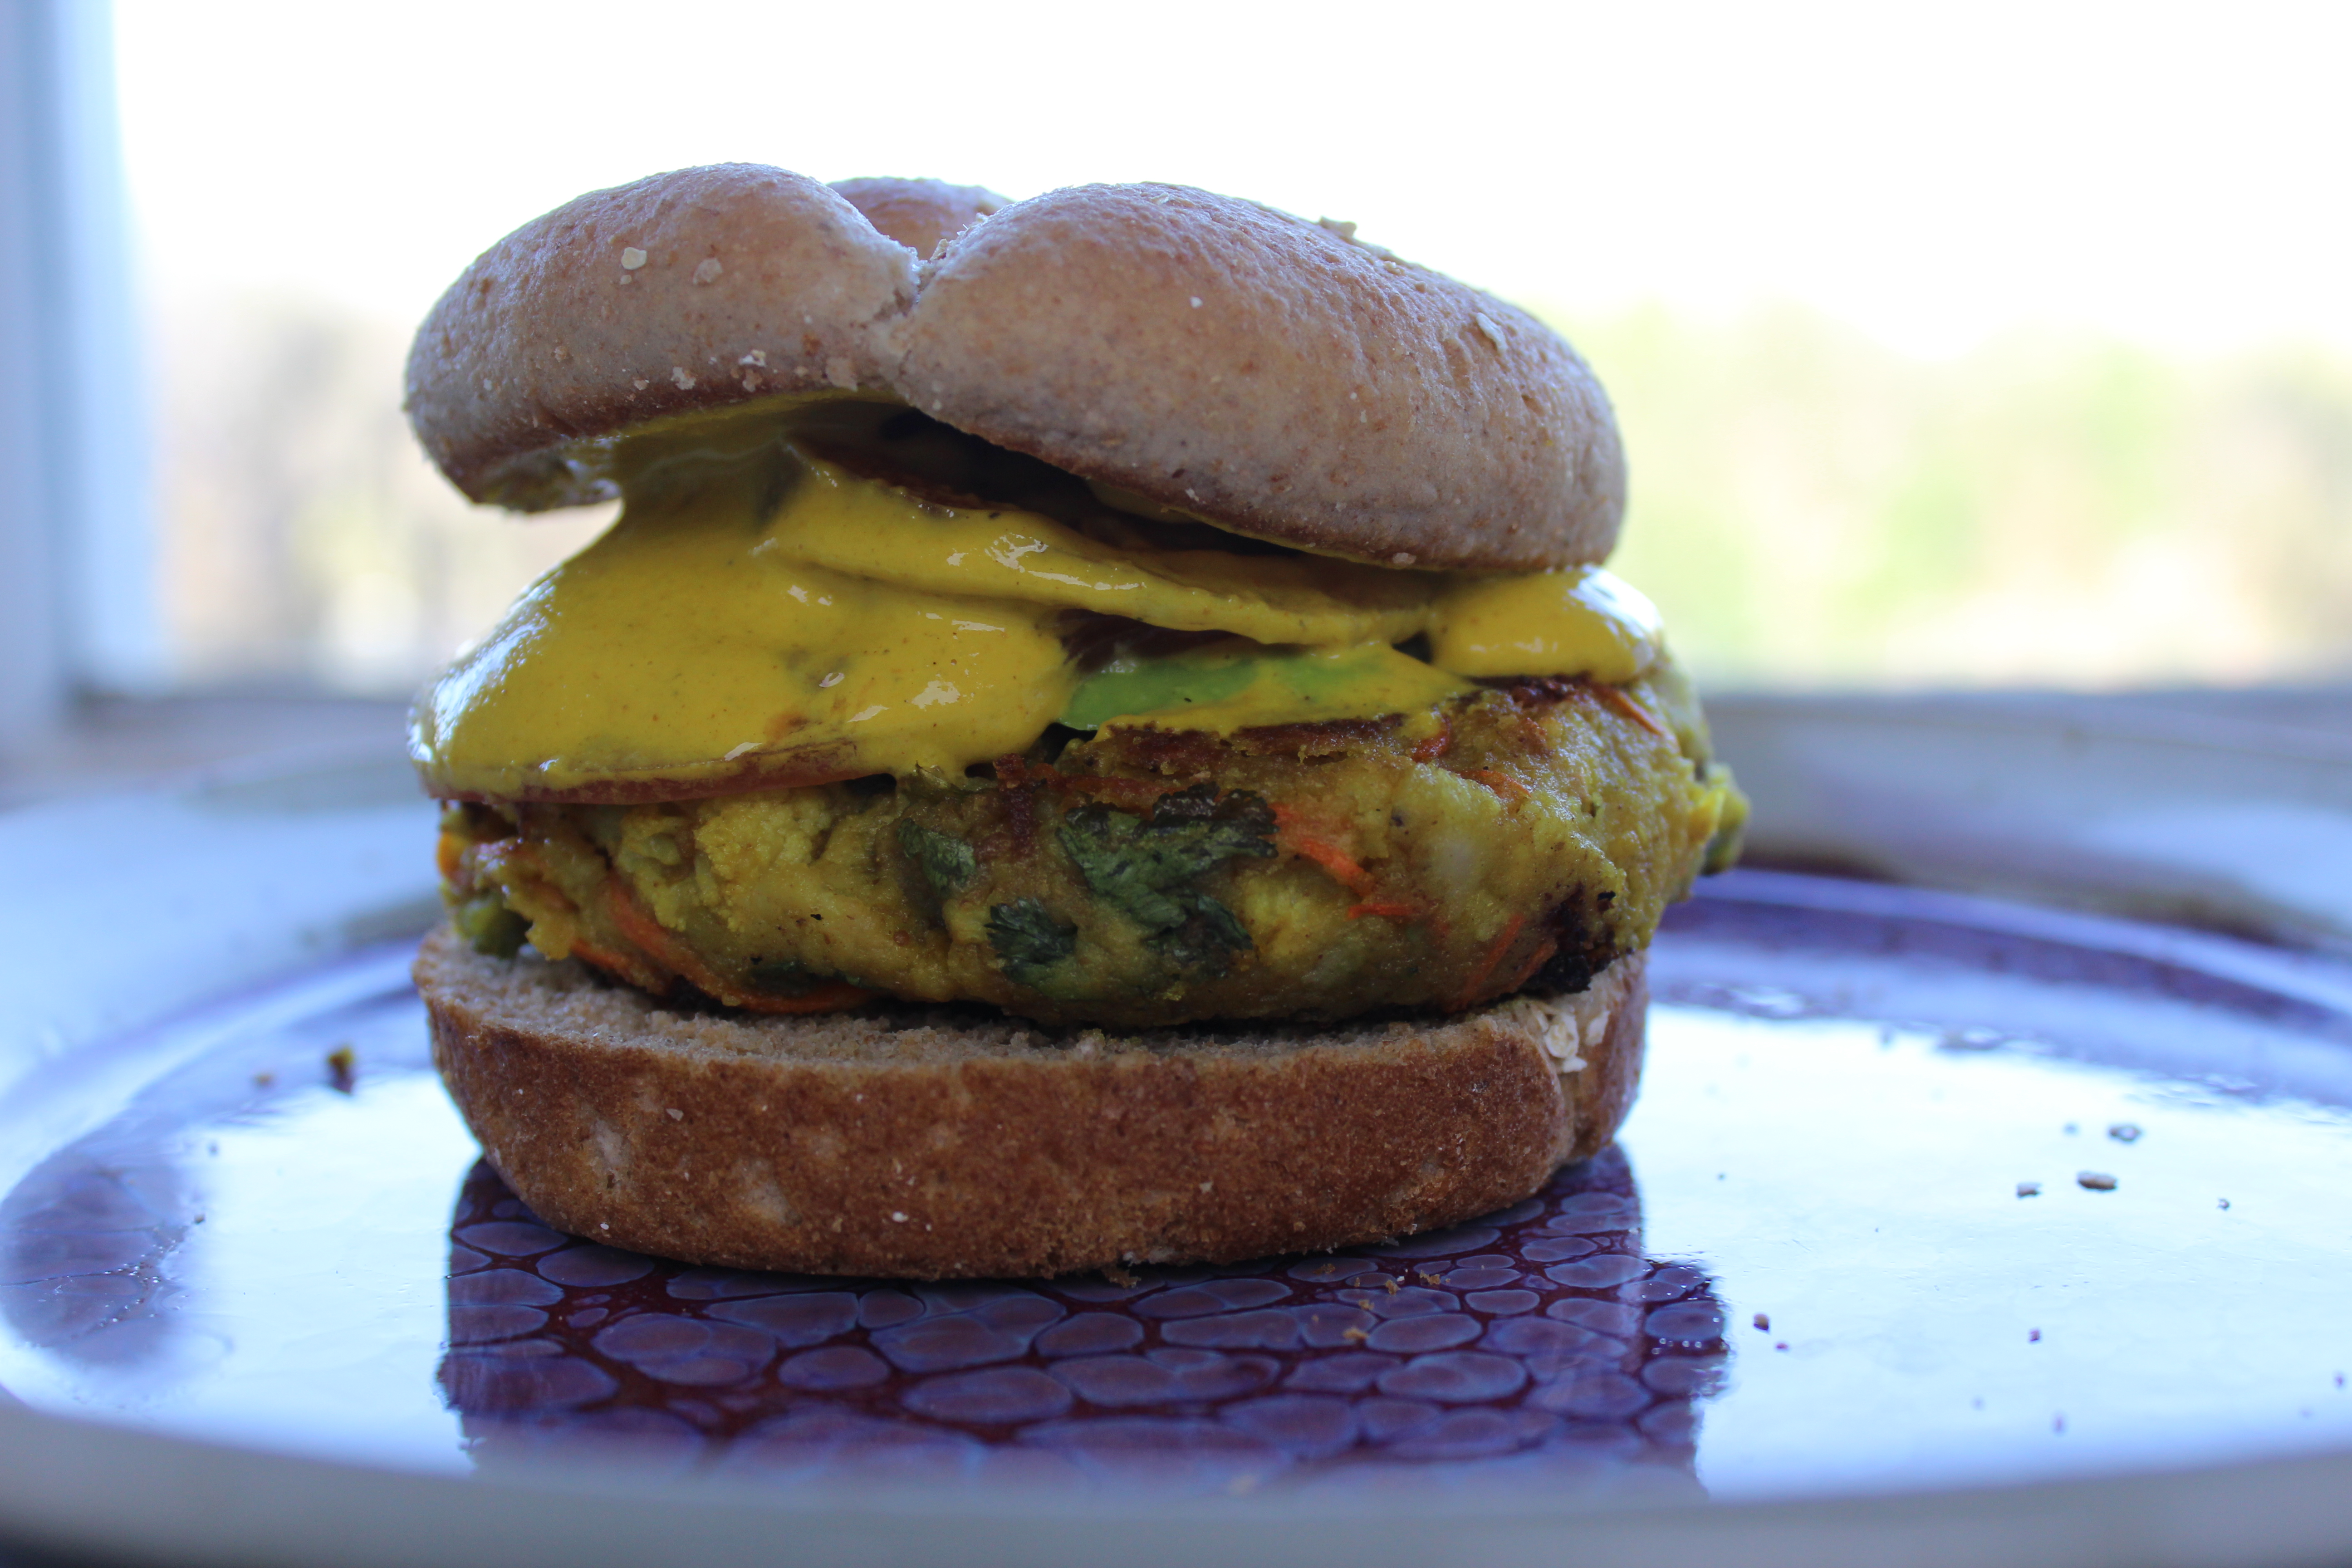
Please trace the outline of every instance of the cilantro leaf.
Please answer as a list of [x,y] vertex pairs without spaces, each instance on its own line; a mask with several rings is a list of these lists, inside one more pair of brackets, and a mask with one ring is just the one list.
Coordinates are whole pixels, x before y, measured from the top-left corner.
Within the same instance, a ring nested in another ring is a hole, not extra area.
[[1191,885],[1193,879],[1234,858],[1273,856],[1273,812],[1260,797],[1241,791],[1220,798],[1214,785],[1203,784],[1160,797],[1147,818],[1098,805],[1081,806],[1064,817],[1056,837],[1087,884],[1100,898],[1144,928],[1151,946],[1188,967],[1215,964],[1252,945],[1247,931],[1223,904]]
[[1213,897],[1187,889],[1190,917],[1181,924],[1146,938],[1149,945],[1186,967],[1213,966],[1221,970],[1230,954],[1250,949],[1254,945],[1246,929],[1227,907]]
[[933,891],[942,900],[950,898],[970,883],[979,874],[976,851],[964,840],[903,817],[897,823],[897,835],[901,849],[918,865]]
[[1043,903],[1031,896],[992,907],[985,922],[990,940],[1000,959],[1003,973],[1020,984],[1041,987],[1048,977],[1047,972],[1072,954],[1076,945],[1076,926],[1058,921]]

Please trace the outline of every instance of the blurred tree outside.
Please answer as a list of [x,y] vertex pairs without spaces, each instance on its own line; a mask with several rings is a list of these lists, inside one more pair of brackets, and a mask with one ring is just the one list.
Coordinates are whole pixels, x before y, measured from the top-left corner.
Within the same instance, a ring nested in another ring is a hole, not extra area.
[[1652,309],[1601,319],[1552,317],[1588,356],[1615,401],[1629,448],[1632,495],[1626,535],[1612,565],[1658,600],[1679,651],[1717,683],[1790,686],[2052,685],[2076,687],[2305,679],[2352,672],[2352,360],[2294,346],[2198,361],[2112,341],[2052,331],[2021,332],[1945,362],[1912,359],[1807,310],[1783,307],[1709,321]]
[[[1711,682],[1750,686],[2116,685],[2301,679],[2352,672],[2352,360],[2305,347],[2196,360],[2056,331],[2019,333],[1947,361],[1911,358],[1813,310],[1782,306],[1716,320],[1655,307],[1609,315],[1552,314],[1611,389],[1633,468],[1631,517],[1614,567],[1660,602],[1678,651]],[[466,503],[417,452],[398,405],[407,329],[320,302],[268,295],[178,304],[161,311],[163,579],[180,681],[192,688],[267,685],[402,695],[492,622],[513,594],[602,529],[606,509],[522,520]]]
[[190,687],[308,687],[359,694],[405,694],[467,640],[486,631],[516,592],[602,530],[610,509],[523,519],[466,502],[417,449],[399,405],[408,332],[322,302],[255,296],[210,300],[165,310],[156,358],[161,368],[161,574],[178,679]]

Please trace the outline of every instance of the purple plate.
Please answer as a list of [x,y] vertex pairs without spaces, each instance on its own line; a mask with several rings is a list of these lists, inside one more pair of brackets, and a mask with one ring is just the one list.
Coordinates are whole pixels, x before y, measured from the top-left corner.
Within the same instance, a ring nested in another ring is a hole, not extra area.
[[1110,1465],[1171,1458],[1219,1482],[1368,1460],[1462,1463],[1511,1456],[1586,1468],[1597,1464],[1691,1465],[1695,1400],[1713,1390],[1724,1365],[1723,1315],[1702,1269],[1642,1256],[1639,1202],[1623,1155],[1614,1152],[1562,1173],[1541,1195],[1474,1225],[1381,1247],[1223,1268],[1150,1268],[1118,1279],[935,1284],[850,1280],[689,1268],[571,1239],[541,1226],[485,1163],[467,1178],[452,1230],[449,1348],[437,1376],[476,1452],[584,1434],[620,1434],[744,1466],[810,1466],[843,1451],[885,1447],[900,1462],[969,1468],[985,1448],[1009,1448]]
[[20,1159],[0,1199],[0,1384],[33,1410],[410,1472],[505,1473],[618,1447],[638,1473],[800,1484],[880,1473],[941,1488],[1024,1479],[1070,1489],[1151,1479],[1189,1496],[1276,1491],[1375,1500],[1487,1486],[1524,1498],[1764,1499],[2109,1474],[2337,1449],[2351,1440],[2352,1300],[2352,980],[2341,967],[2216,939],[1882,887],[1743,872],[1676,911],[1657,948],[1649,1080],[1619,1145],[1514,1208],[1455,1230],[1342,1254],[1044,1281],[923,1285],[690,1268],[576,1241],[543,1227],[482,1164],[432,1076],[404,952],[377,948],[102,1047],[18,1083],[0,1113]]

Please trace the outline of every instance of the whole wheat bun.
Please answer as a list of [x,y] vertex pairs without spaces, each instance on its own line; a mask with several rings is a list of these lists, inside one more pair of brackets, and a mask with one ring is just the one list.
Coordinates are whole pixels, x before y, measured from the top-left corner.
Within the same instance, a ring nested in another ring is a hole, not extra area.
[[416,337],[407,369],[407,406],[420,442],[467,496],[528,511],[603,499],[610,492],[590,444],[659,416],[828,391],[904,402],[971,434],[1241,532],[1379,563],[1528,571],[1605,559],[1622,519],[1624,463],[1606,395],[1568,343],[1523,310],[1351,238],[1352,230],[1183,186],[1152,184],[1075,186],[1003,206],[989,192],[925,181],[853,180],[838,190],[778,168],[734,163],[674,172],[582,196],[520,228],[478,258],[437,303]]
[[1452,1019],[1195,1029],[1135,1041],[942,1010],[761,1018],[672,1012],[646,994],[598,981],[578,963],[480,957],[446,929],[426,941],[415,967],[442,1078],[493,1165],[540,1217],[571,1233],[691,1262],[794,1272],[919,1278],[1044,1276],[1139,1263],[1221,1262],[1358,1244],[1449,1226],[1528,1197],[1559,1166],[1603,1148],[1631,1106],[1643,1053],[1645,954],[1623,958],[1582,994],[1547,1001],[1523,996]]
[[1007,205],[1007,199],[983,187],[953,185],[938,180],[867,177],[834,182],[831,188],[842,195],[882,235],[926,258],[934,256],[950,238]]

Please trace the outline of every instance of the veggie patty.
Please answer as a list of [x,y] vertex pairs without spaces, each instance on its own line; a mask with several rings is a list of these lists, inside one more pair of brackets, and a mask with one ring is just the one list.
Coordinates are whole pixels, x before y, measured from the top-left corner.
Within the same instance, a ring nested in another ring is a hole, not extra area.
[[983,1002],[1045,1023],[1150,1026],[1215,1018],[1334,1019],[1386,1008],[1462,1010],[1525,987],[1574,993],[1617,956],[1646,946],[1662,910],[1705,866],[1728,861],[1746,807],[1725,770],[1709,761],[1704,730],[1678,673],[1664,663],[1625,688],[1556,679],[1499,685],[1444,705],[1435,731],[1395,718],[1213,733],[1120,726],[954,778],[928,773],[645,805],[465,805],[446,817],[441,865],[459,928],[486,951],[513,951],[525,938],[550,958],[575,956],[656,994],[689,987],[730,1005],[778,1013],[831,1010],[885,994],[919,1002]]

